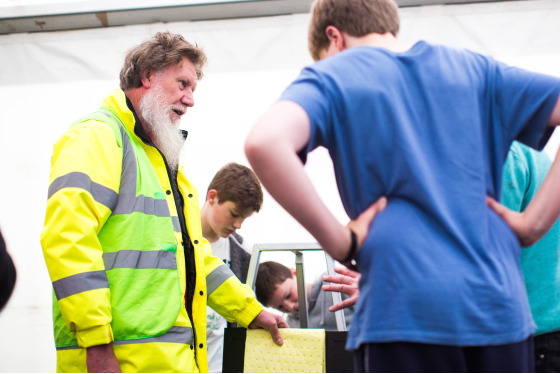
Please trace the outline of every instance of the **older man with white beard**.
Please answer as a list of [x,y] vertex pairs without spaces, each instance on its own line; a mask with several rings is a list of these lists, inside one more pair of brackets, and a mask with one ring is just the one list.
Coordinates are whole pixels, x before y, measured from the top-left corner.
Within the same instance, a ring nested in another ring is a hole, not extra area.
[[196,188],[186,178],[178,159],[185,139],[179,127],[181,117],[194,105],[193,94],[207,58],[202,50],[179,36],[165,31],[128,51],[120,76],[121,88],[106,97],[98,111],[75,122],[55,144],[53,153],[46,215],[41,241],[46,262],[53,285],[53,313],[58,372],[207,372],[206,333],[206,303],[226,318],[246,327],[268,329],[277,344],[283,344],[278,328],[288,327],[282,318],[263,310],[250,288],[242,284],[219,258],[212,256],[209,243],[202,236]]

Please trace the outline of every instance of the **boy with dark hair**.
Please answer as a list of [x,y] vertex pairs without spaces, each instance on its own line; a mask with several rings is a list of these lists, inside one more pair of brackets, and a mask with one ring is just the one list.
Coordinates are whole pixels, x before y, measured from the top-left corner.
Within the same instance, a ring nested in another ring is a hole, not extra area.
[[[540,150],[553,132],[550,126],[560,125],[560,79],[509,66],[481,54],[420,41],[407,47],[396,39],[399,24],[397,5],[393,0],[316,0],[313,5],[309,33],[309,49],[316,63],[307,67],[249,133],[245,146],[246,156],[268,192],[314,236],[324,250],[343,264],[357,264],[361,272],[360,293],[346,347],[357,352],[357,371],[408,372],[533,371],[532,334],[535,330],[519,264],[519,241],[504,221],[486,205],[486,196],[499,198],[503,163],[513,139]],[[342,202],[351,221],[345,226],[339,222],[319,196],[303,167],[307,154],[319,146],[325,147],[331,157]]]
[[[273,308],[287,314],[286,321],[292,328],[300,326],[299,313],[298,293],[296,275],[296,270],[273,261],[260,263],[255,284],[257,300],[267,307]],[[307,295],[308,313],[308,328],[321,328],[327,330],[337,330],[335,314],[328,311],[333,305],[332,296],[330,292],[324,292],[322,288],[324,283],[322,276],[312,284],[305,285]],[[347,326],[351,323],[353,312],[353,308],[345,308],[344,313]],[[349,297],[346,295],[342,295],[345,300]]]
[[[250,168],[236,163],[229,163],[218,171],[209,185],[205,202],[201,209],[202,234],[210,242],[213,255],[218,257],[226,263],[241,282],[245,283],[250,260],[250,249],[239,234],[234,231],[241,228],[244,220],[260,210],[263,202],[263,194],[259,180]],[[227,322],[219,313],[207,306],[207,339],[209,372],[221,372],[222,370],[224,328],[227,326]]]
[[[278,287],[281,284],[289,278],[293,278],[293,272],[287,267],[279,263],[272,261],[268,261],[260,264],[258,269],[257,276],[255,283],[255,291],[257,298],[262,304],[279,310],[285,312],[280,306],[280,302],[275,306],[271,305],[270,301],[274,292]],[[297,300],[297,294],[296,296],[296,302]]]

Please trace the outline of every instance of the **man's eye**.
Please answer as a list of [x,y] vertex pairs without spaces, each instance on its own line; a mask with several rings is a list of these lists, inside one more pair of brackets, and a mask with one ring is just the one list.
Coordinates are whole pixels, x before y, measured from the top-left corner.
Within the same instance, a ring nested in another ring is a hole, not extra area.
[[186,81],[182,80],[179,81],[181,88],[186,88],[187,84]]

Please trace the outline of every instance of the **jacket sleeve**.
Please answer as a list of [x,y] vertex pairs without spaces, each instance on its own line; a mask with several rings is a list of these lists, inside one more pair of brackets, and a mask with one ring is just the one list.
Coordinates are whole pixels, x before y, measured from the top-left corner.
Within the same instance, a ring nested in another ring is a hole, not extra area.
[[210,244],[204,239],[205,244],[204,247],[207,291],[208,299],[208,305],[227,320],[231,322],[236,322],[243,327],[247,327],[259,313],[263,310],[263,306],[258,302],[252,289],[240,281],[223,261],[217,257],[212,255]]
[[41,240],[44,256],[58,304],[67,327],[70,331],[75,332],[79,346],[85,347],[112,342],[110,293],[102,255],[102,249],[97,235],[110,215],[117,201],[122,165],[122,151],[111,128],[102,122],[88,121],[71,127],[55,144],[52,160],[45,222],[41,235]]

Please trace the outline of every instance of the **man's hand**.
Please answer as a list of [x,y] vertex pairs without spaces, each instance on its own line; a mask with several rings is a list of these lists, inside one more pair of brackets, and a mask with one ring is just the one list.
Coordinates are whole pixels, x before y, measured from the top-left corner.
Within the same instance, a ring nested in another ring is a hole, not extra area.
[[250,324],[248,327],[252,329],[259,328],[265,329],[269,331],[274,342],[279,346],[283,344],[283,341],[278,328],[289,328],[289,326],[284,320],[281,316],[262,310],[257,316]]
[[522,247],[527,247],[537,242],[546,232],[546,230],[540,234],[539,231],[535,226],[530,224],[526,218],[524,213],[519,213],[509,209],[492,198],[487,196],[487,205],[499,215],[510,227],[514,232],[518,238]]
[[361,275],[357,272],[346,268],[334,268],[335,272],[341,275],[324,275],[322,278],[324,282],[329,282],[334,284],[326,284],[322,286],[322,291],[328,291],[341,292],[351,297],[343,301],[328,308],[330,312],[334,312],[344,308],[350,307],[355,305],[359,297],[359,290],[358,286]]
[[86,348],[87,352],[86,363],[88,372],[93,373],[120,373],[122,372],[118,361],[114,353],[112,344],[106,344],[102,345],[99,345]]

